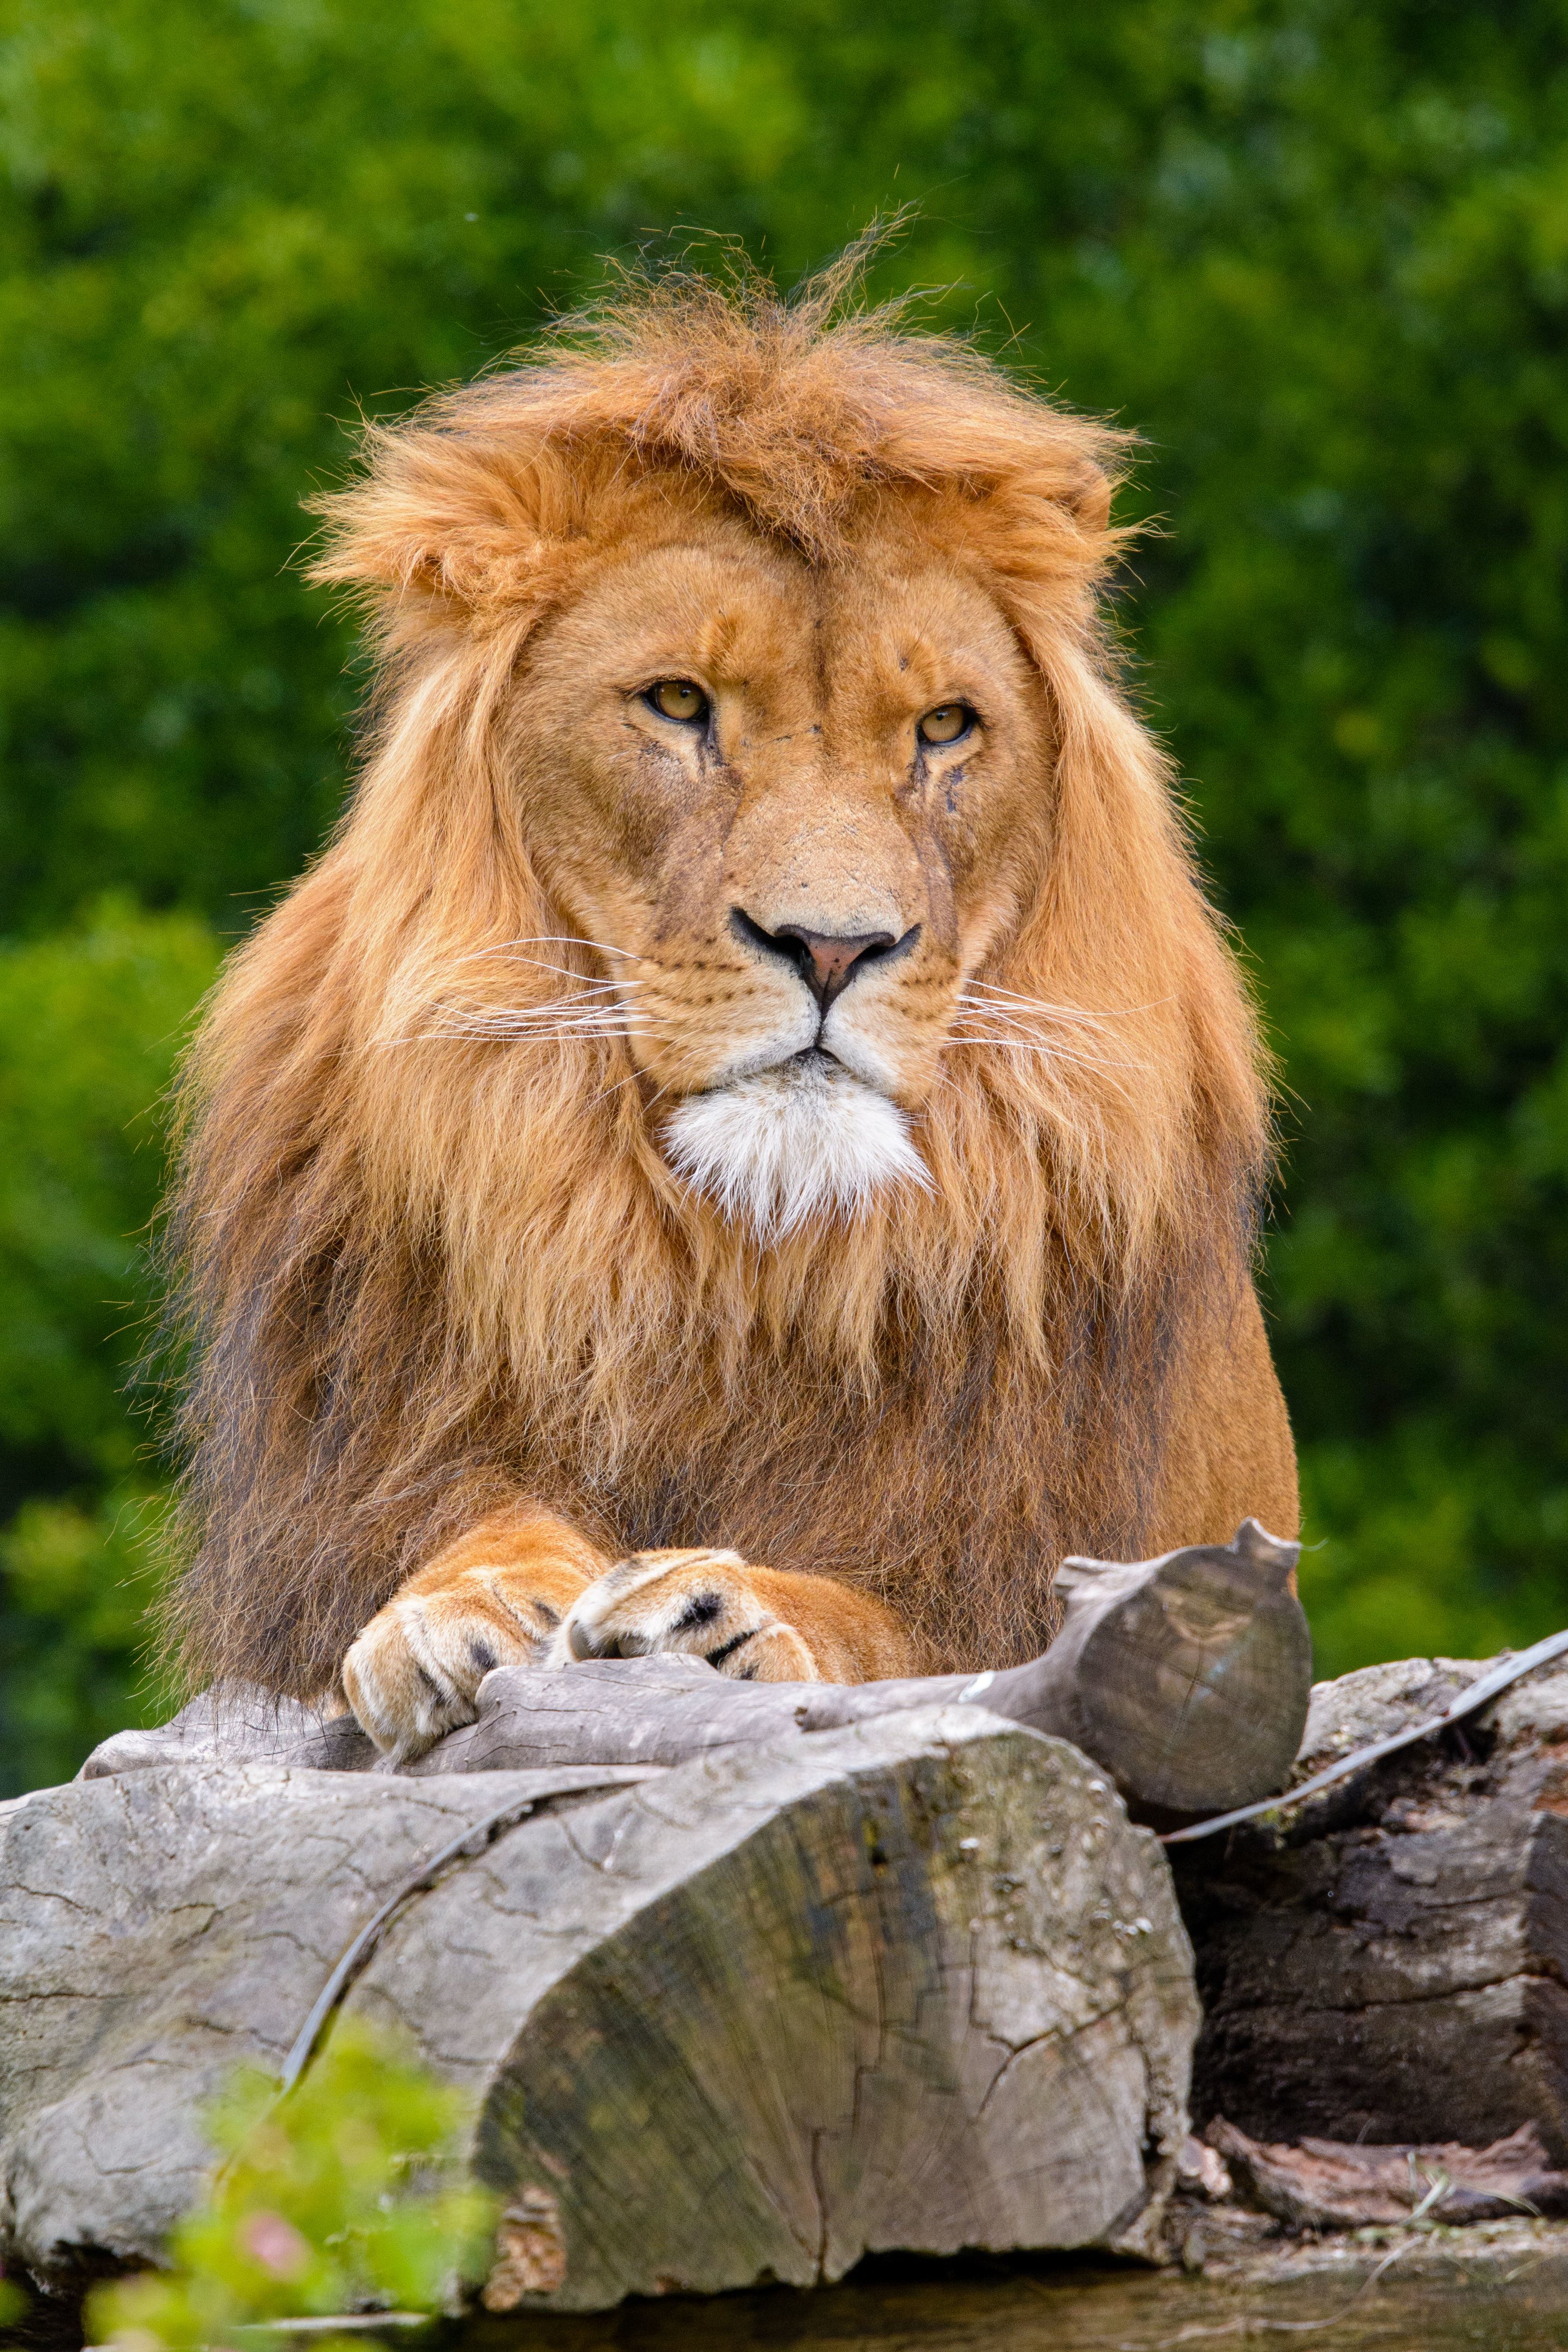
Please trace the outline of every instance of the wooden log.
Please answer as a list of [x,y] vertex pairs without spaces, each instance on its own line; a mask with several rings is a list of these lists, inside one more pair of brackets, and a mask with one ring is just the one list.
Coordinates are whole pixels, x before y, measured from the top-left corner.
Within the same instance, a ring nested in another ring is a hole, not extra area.
[[[1070,1559],[1058,1576],[1067,1604],[1063,1627],[1048,1653],[1027,1665],[991,1672],[858,1685],[759,1685],[727,1679],[692,1657],[584,1662],[554,1673],[517,1665],[495,1670],[480,1686],[476,1723],[452,1734],[407,1770],[421,1775],[611,1761],[674,1764],[698,1754],[809,1735],[924,1705],[979,1703],[992,1714],[1070,1740],[1104,1767],[1131,1804],[1161,1817],[1197,1814],[1242,1804],[1281,1788],[1300,1743],[1311,1684],[1311,1642],[1291,1581],[1300,1546],[1276,1540],[1249,1519],[1229,1545],[1190,1547],[1134,1565]],[[366,1769],[375,1753],[348,1719],[323,1726],[305,1709],[238,1692],[224,1708],[206,1696],[161,1733],[124,1733],[102,1744],[83,1769],[89,1777],[158,1762],[267,1755],[328,1769]]]
[[[1255,2138],[1270,2142],[1456,2143],[1481,2149],[1532,2124],[1552,2166],[1568,2162],[1568,1668],[1540,1670],[1442,1737],[1395,1755],[1290,1812],[1171,1853],[1185,1915],[1196,1947],[1206,2019],[1196,2063],[1195,2106],[1201,2122],[1220,2115]],[[1302,1780],[1345,1753],[1441,1708],[1491,1662],[1414,1660],[1368,1669],[1317,1689],[1295,1778]]]
[[242,2058],[277,2070],[342,1947],[417,1863],[503,1809],[511,1822],[402,1907],[346,1993],[347,2005],[402,2030],[436,2071],[474,2093],[473,2164],[509,2208],[487,2296],[492,2307],[607,2308],[627,2294],[836,2278],[868,2251],[1151,2243],[1181,2138],[1195,2008],[1188,1951],[1160,1848],[1078,1751],[968,1705],[886,1714],[819,1734],[707,1754],[670,1771],[631,1766],[405,1775],[249,1763],[126,1769],[18,1801],[0,1813],[6,2034],[0,2045],[5,2255],[57,2282],[78,2264],[148,2260],[201,2177],[200,2104]]
[[1527,2123],[1503,2141],[1482,2148],[1458,2144],[1344,2144],[1309,2137],[1304,2146],[1258,2143],[1221,2117],[1207,2127],[1207,2153],[1222,2159],[1229,2179],[1254,2203],[1299,2231],[1339,2231],[1409,2222],[1414,2215],[1449,2226],[1568,2213],[1568,2174],[1552,2169],[1534,2127]]

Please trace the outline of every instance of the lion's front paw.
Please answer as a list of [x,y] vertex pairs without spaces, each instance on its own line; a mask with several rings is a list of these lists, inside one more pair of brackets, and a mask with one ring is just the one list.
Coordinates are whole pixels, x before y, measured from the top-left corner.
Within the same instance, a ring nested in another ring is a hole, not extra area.
[[449,1731],[475,1719],[476,1692],[486,1675],[497,1666],[540,1660],[559,1623],[568,1593],[538,1594],[509,1581],[503,1596],[495,1571],[469,1571],[431,1590],[407,1586],[370,1622],[349,1649],[341,1667],[344,1690],[353,1713],[378,1747],[399,1763],[413,1760]]
[[632,1556],[605,1572],[578,1598],[550,1646],[549,1663],[674,1653],[700,1656],[731,1678],[764,1681],[809,1681],[821,1678],[811,1651],[797,1629],[780,1620],[768,1604],[745,1560],[730,1550],[657,1550]]

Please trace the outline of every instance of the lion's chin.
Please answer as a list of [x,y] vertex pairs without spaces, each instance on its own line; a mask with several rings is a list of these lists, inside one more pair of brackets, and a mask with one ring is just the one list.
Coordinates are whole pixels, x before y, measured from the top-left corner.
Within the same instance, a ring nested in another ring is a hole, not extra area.
[[664,1127],[664,1148],[674,1169],[729,1219],[749,1224],[762,1239],[779,1239],[820,1214],[847,1220],[863,1213],[875,1193],[899,1183],[930,1189],[930,1177],[909,1136],[907,1119],[898,1107],[821,1053],[812,1052],[682,1102]]

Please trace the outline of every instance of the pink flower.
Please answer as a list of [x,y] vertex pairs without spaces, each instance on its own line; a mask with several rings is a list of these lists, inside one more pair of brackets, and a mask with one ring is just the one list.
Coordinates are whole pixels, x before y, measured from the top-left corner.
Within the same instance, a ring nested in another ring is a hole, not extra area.
[[241,2226],[240,2242],[250,2256],[275,2277],[285,2280],[298,2277],[308,2265],[311,2255],[308,2243],[281,2214],[265,2210],[248,2216]]

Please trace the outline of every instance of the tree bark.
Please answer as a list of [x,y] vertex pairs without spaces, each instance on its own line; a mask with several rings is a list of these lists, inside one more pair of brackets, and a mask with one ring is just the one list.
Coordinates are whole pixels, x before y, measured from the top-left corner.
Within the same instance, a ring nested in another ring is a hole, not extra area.
[[[1009,1670],[856,1685],[755,1685],[721,1676],[701,1661],[673,1655],[641,1661],[589,1661],[555,1673],[512,1665],[491,1673],[479,1688],[476,1722],[450,1735],[408,1770],[419,1775],[615,1762],[675,1764],[695,1755],[790,1739],[925,1705],[980,1703],[991,1714],[1071,1741],[1106,1769],[1129,1803],[1160,1816],[1199,1814],[1246,1803],[1283,1786],[1305,1724],[1311,1681],[1311,1642],[1291,1581],[1300,1546],[1270,1538],[1249,1519],[1229,1545],[1188,1547],[1145,1563],[1068,1561],[1058,1575],[1068,1603],[1062,1630],[1043,1657]],[[350,1718],[325,1724],[298,1706],[241,1691],[222,1704],[205,1696],[161,1732],[123,1733],[102,1744],[83,1769],[88,1777],[167,1762],[265,1755],[325,1769],[369,1769],[376,1754]]]
[[[1197,2063],[1194,2105],[1201,2123],[1219,2115],[1257,2140],[1457,2143],[1480,2149],[1533,2124],[1552,2165],[1568,2162],[1568,1668],[1537,1671],[1453,1730],[1388,1759],[1291,1812],[1172,1853],[1183,1909],[1197,1948],[1205,2021]],[[1296,1779],[1445,1705],[1490,1662],[1412,1660],[1358,1672],[1316,1691]]]
[[1189,1954],[1163,1854],[1082,1754],[970,1704],[888,1712],[832,1729],[708,1752],[672,1770],[638,1765],[392,1774],[254,1762],[121,1769],[18,1801],[0,1813],[8,2030],[0,2049],[7,2254],[54,2280],[84,2262],[147,2260],[201,2182],[200,2105],[242,2058],[277,2070],[342,1948],[392,1889],[435,1850],[507,1807],[515,1820],[398,1912],[345,1995],[347,2006],[402,2028],[432,2066],[475,2095],[472,2163],[508,2205],[487,2301],[589,2311],[632,2294],[838,2277],[865,2252],[1149,2242],[1182,2136],[1195,2010]]

